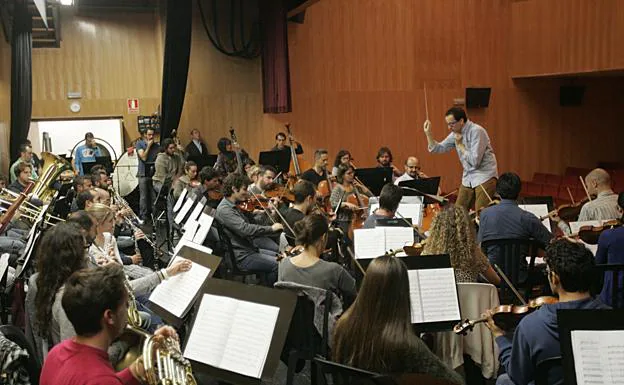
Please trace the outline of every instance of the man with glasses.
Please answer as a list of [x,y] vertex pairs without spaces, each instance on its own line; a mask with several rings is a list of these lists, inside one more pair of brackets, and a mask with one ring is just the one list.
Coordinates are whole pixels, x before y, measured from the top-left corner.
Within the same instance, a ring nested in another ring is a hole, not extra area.
[[451,132],[442,142],[436,142],[431,132],[431,122],[427,119],[424,124],[424,131],[427,138],[429,153],[446,153],[454,148],[457,152],[460,162],[463,167],[462,183],[459,189],[456,204],[468,209],[474,208],[476,210],[487,205],[495,192],[497,175],[497,161],[488,135],[485,129],[468,119],[465,111],[458,107],[453,107],[446,112],[445,119],[448,127]]

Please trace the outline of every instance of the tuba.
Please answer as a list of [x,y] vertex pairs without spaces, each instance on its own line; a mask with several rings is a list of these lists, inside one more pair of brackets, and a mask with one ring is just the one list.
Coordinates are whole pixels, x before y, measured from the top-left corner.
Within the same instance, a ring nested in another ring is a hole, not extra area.
[[32,191],[32,195],[45,203],[50,202],[54,196],[54,192],[52,185],[59,177],[64,170],[71,169],[71,167],[68,162],[60,157],[49,152],[41,152],[41,158],[44,162],[42,171]]
[[128,366],[138,358],[142,359],[146,377],[144,381],[149,385],[173,384],[171,385],[198,385],[192,371],[190,362],[182,355],[178,341],[172,339],[153,335],[148,333],[141,328],[141,317],[136,305],[136,300],[128,281],[126,279],[126,287],[129,296],[128,319],[127,330],[120,338],[133,343],[123,360],[117,364],[116,369],[120,370]]

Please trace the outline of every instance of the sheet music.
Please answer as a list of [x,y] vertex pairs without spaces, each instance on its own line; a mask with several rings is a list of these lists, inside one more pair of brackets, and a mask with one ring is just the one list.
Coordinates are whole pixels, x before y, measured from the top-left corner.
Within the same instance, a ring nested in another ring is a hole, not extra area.
[[198,221],[200,227],[197,231],[193,239],[193,243],[203,244],[206,238],[215,218],[203,212],[198,220]]
[[[153,291],[149,298],[151,302],[161,307],[178,318],[183,318],[185,311],[189,309],[196,295],[209,275],[210,269],[192,261],[192,268],[187,272],[169,278],[158,285]],[[174,258],[172,263],[184,259],[178,256]]]
[[278,307],[254,303],[216,295],[204,294],[196,319],[190,334],[188,343],[184,352],[184,357],[200,362],[237,373],[256,378],[260,378],[262,373],[273,335],[279,312]]
[[[517,205],[522,209],[533,214],[538,218],[542,217],[547,216],[549,212],[547,204],[527,204],[525,205]],[[552,231],[549,217],[542,221],[543,226],[544,225],[551,233]]]
[[460,320],[459,304],[454,273],[453,268],[438,268],[434,269],[430,269],[408,270],[408,277],[409,281],[412,318],[412,323],[421,323]]
[[187,246],[203,253],[210,254],[212,254],[213,250],[211,248],[201,245],[193,243],[191,240],[185,239],[181,239],[175,247],[173,253],[174,257],[178,255],[183,246]]
[[188,197],[185,202],[183,206],[175,217],[174,222],[179,225],[184,219],[190,210],[194,203],[194,201],[192,197]]
[[408,204],[400,203],[397,210],[398,214],[403,217],[412,219],[412,224],[420,226],[422,224],[423,212],[423,208],[422,204],[418,203],[410,203]]
[[354,250],[356,259],[366,259],[375,258],[384,255],[386,252],[384,239],[385,235],[384,228],[380,227],[379,228],[369,229],[358,229],[354,230]]
[[0,256],[0,280],[5,275],[9,265],[9,259],[10,255],[9,253],[5,253]]
[[402,227],[383,227],[384,231],[385,246],[385,250],[392,250],[401,249],[407,245],[411,246],[414,242],[414,231],[412,227]]
[[189,218],[197,221],[205,206],[207,201],[205,197],[202,197],[198,204],[196,205],[191,214]]
[[624,384],[624,330],[609,330],[605,331],[589,330],[572,330],[571,334],[572,346],[575,368],[577,384],[582,385],[602,384],[607,385]]
[[188,192],[186,188],[184,188],[177,200],[173,208],[173,211],[174,213],[179,211],[182,206],[183,203],[187,193]]
[[182,238],[187,240],[192,241],[197,231],[199,226],[198,222],[192,219],[189,219],[185,224],[183,228],[185,230],[183,235]]

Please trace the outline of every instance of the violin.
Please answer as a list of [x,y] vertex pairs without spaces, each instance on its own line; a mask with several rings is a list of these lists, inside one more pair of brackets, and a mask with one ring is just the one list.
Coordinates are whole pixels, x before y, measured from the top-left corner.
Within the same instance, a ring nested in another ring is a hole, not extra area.
[[580,227],[578,232],[576,234],[572,234],[571,237],[577,237],[586,243],[594,245],[598,243],[598,240],[603,231],[617,227],[622,226],[621,220],[610,220],[604,222],[599,226],[593,226],[589,225]]
[[294,257],[299,255],[304,251],[304,247],[302,245],[299,245],[295,246],[289,250],[285,250],[277,255],[277,260],[278,262],[285,258],[289,258]]
[[585,197],[585,198],[578,202],[574,202],[570,204],[564,204],[553,210],[546,215],[539,218],[541,222],[546,219],[554,216],[558,216],[562,220],[569,222],[577,220],[583,205],[591,200],[589,197]]
[[220,200],[223,198],[223,194],[220,191],[216,190],[208,190],[207,193],[209,199],[214,200]]
[[289,202],[294,202],[295,200],[294,194],[291,190],[286,187],[281,185],[275,184],[268,190],[264,191],[263,195],[268,198],[272,198],[276,197],[282,200]]
[[[529,300],[527,304],[523,305],[501,305],[494,307],[489,311],[492,313],[492,318],[497,326],[504,330],[509,331],[519,323],[522,318],[542,306],[548,304],[554,304],[559,302],[558,298],[550,296],[543,296]],[[468,331],[472,331],[476,324],[487,322],[488,317],[483,317],[476,320],[469,320],[467,319],[457,324],[453,329],[456,334],[465,335]]]
[[264,198],[258,195],[250,197],[249,199],[237,203],[236,206],[242,211],[250,213],[256,210],[267,210],[270,206],[268,198]]

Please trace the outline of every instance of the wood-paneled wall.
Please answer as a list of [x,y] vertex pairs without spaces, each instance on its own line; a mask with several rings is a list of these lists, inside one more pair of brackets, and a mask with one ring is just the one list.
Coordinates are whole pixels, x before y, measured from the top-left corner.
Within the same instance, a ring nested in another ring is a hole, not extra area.
[[[162,39],[160,35],[160,21],[156,12],[138,12],[122,13],[117,11],[77,14],[75,9],[66,6],[62,11],[62,37],[61,48],[33,49],[33,118],[70,118],[104,116],[124,116],[126,143],[137,137],[137,114],[127,114],[127,98],[138,98],[140,102],[140,115],[154,114],[160,101],[162,78]],[[79,101],[82,107],[79,113],[70,112],[67,92],[82,92],[82,97]]]
[[624,3],[620,0],[548,0],[526,0],[513,2],[511,16],[512,75],[517,76],[540,76],[556,74],[568,74],[620,70],[624,70],[624,53],[621,49],[621,42],[624,37]]
[[434,155],[428,153],[422,124],[426,117],[424,89],[427,93],[429,117],[433,123],[433,134],[440,140],[448,133],[443,116],[455,98],[463,98],[465,87],[492,87],[489,109],[468,110],[469,117],[488,129],[499,163],[499,171],[514,170],[527,180],[537,171],[562,173],[566,166],[593,166],[596,161],[620,159],[623,130],[619,130],[617,111],[623,103],[618,91],[624,83],[619,79],[589,79],[583,107],[564,108],[559,106],[559,87],[561,80],[513,81],[511,77],[512,59],[511,33],[512,3],[508,0],[345,0],[340,1],[321,1],[308,9],[304,25],[290,25],[289,39],[293,93],[293,114],[275,117],[282,120],[290,120],[298,136],[309,149],[327,146],[332,154],[342,148],[351,150],[359,167],[374,165],[376,152],[380,146],[389,146],[393,151],[396,164],[402,165],[408,155],[417,155],[428,175],[442,175],[444,189],[451,192],[460,182],[461,170],[456,154]]
[[10,146],[9,142],[10,138],[10,120],[11,106],[10,108],[11,99],[10,95],[11,89],[11,47],[2,36],[0,38],[0,172],[8,177],[8,170],[10,166]]

